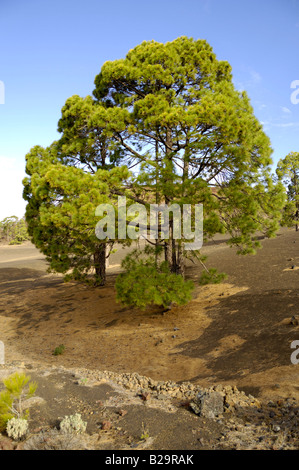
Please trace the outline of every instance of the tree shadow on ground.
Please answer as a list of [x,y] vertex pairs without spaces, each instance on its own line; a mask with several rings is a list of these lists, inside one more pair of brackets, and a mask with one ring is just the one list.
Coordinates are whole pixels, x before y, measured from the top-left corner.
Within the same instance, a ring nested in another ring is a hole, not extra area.
[[[0,315],[5,316],[13,317],[18,320],[16,335],[21,335],[23,326],[31,330],[39,327],[41,323],[47,322],[54,315],[61,321],[60,326],[72,322],[71,314],[75,311],[80,311],[80,306],[92,299],[100,305],[101,299],[106,300],[111,294],[110,290],[114,285],[117,274],[108,274],[105,287],[94,287],[75,281],[65,283],[62,275],[49,275],[42,271],[26,268],[4,268],[0,270]],[[129,309],[122,306],[115,309],[115,305],[112,313],[124,313]],[[94,328],[99,328],[98,322],[94,322],[89,325]],[[108,319],[107,328],[118,322],[110,323]],[[107,314],[109,319],[109,311]]]
[[[239,294],[220,300],[217,305],[207,309],[207,313],[211,321],[210,325],[205,329],[200,337],[195,340],[185,342],[178,345],[179,354],[188,357],[205,359],[207,367],[218,380],[228,380],[239,378],[243,373],[253,374],[266,371],[274,367],[290,365],[291,343],[299,337],[299,328],[291,322],[293,316],[299,315],[299,309],[298,305],[299,295],[297,290],[274,290],[252,295],[248,292]],[[193,376],[194,381],[201,379],[204,375]]]
[[52,287],[57,286],[64,283],[63,282],[62,278],[57,276],[49,277],[44,271],[26,268],[2,268],[0,271],[0,296],[5,294],[14,295],[18,295],[27,290],[32,288],[47,287]]
[[[47,321],[51,313],[57,312],[57,301],[59,304],[59,299],[53,301],[54,297],[65,292],[65,284],[60,276],[49,276],[43,271],[26,268],[4,268],[0,270],[0,315],[8,314],[10,317],[12,307],[14,316],[19,319],[19,328],[26,326],[33,325],[33,314],[40,313],[39,322]],[[49,294],[48,299],[48,303],[40,302],[40,293],[51,289],[55,289],[55,296]],[[28,305],[24,304],[23,300],[25,296],[29,291],[34,291],[36,301],[32,302]],[[64,307],[72,306],[66,302],[73,299],[64,294],[62,301]]]

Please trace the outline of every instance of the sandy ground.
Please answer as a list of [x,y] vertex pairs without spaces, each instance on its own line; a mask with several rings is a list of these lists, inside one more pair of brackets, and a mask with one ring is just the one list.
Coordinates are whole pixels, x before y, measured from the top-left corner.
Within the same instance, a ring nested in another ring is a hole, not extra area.
[[[228,273],[227,280],[218,286],[196,286],[193,300],[186,306],[174,308],[163,316],[158,308],[144,312],[124,307],[115,301],[114,279],[119,269],[120,253],[111,259],[107,287],[95,289],[75,283],[64,283],[60,276],[46,274],[46,264],[42,256],[30,243],[20,246],[0,246],[0,339],[5,343],[6,362],[18,361],[34,365],[74,367],[122,372],[135,372],[158,380],[189,381],[207,387],[218,384],[236,385],[239,389],[260,398],[299,397],[299,365],[291,364],[291,343],[299,338],[299,327],[291,322],[293,316],[299,317],[299,234],[292,230],[282,229],[276,239],[262,240],[262,248],[256,256],[240,257],[220,239],[202,249],[209,255],[207,265]],[[200,276],[202,267],[194,265],[187,268],[187,276],[195,280]],[[65,354],[55,357],[52,350],[61,344],[65,346]]]

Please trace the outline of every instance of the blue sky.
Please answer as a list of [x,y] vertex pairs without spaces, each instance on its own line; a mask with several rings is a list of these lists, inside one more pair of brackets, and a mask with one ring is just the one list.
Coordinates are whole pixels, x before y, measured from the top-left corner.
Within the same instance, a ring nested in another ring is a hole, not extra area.
[[[25,175],[25,154],[35,145],[46,146],[59,137],[56,130],[62,107],[68,97],[77,94],[84,96],[91,94],[94,88],[94,79],[104,62],[124,57],[129,50],[145,40],[167,42],[184,35],[196,39],[206,39],[213,48],[219,60],[226,60],[232,65],[235,88],[246,89],[257,117],[264,125],[264,130],[272,141],[274,168],[279,159],[284,157],[291,151],[299,151],[299,90],[299,28],[299,0],[153,0],[149,1],[123,0],[106,1],[100,0],[0,0],[0,38],[1,42],[0,67],[0,220],[9,215],[23,216],[26,204],[22,199],[22,179]],[[293,81],[296,89],[290,88]]]

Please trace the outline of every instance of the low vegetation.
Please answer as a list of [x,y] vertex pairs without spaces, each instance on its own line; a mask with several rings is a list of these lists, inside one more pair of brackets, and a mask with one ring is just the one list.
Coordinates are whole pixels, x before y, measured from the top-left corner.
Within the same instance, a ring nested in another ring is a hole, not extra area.
[[60,345],[54,349],[53,354],[54,356],[55,354],[55,356],[64,354],[65,350],[65,346],[62,344]]
[[[4,389],[0,394],[0,431],[6,430],[8,424],[12,419],[17,420],[17,422],[13,421],[12,425],[16,424],[17,428],[19,429],[20,420],[27,420],[29,415],[29,410],[24,408],[24,401],[34,396],[37,386],[36,382],[30,382],[30,377],[23,373],[15,373],[4,379],[3,378]],[[15,426],[10,426],[9,429],[11,428],[15,429]]]

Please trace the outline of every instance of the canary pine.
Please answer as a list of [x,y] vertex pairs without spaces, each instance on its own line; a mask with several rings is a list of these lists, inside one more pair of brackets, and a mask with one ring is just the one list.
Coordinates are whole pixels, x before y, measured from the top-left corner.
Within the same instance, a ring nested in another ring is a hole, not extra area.
[[[269,237],[274,236],[278,228],[285,197],[283,183],[274,181],[271,171],[271,144],[261,125],[255,116],[248,95],[235,89],[232,79],[232,69],[228,62],[217,60],[211,46],[204,40],[181,37],[165,44],[154,41],[146,41],[129,51],[125,58],[106,62],[95,78],[93,96],[81,97],[75,95],[66,101],[57,127],[62,137],[46,149],[34,147],[27,156],[27,169],[28,177],[25,181],[24,197],[28,202],[26,216],[30,234],[35,244],[46,254],[52,269],[67,273],[78,279],[86,277],[93,267],[95,271],[95,282],[105,284],[103,261],[111,244],[120,241],[116,230],[114,239],[98,240],[95,235],[97,205],[108,202],[116,206],[117,196],[125,196],[130,204],[137,202],[148,208],[150,203],[163,204],[167,207],[202,204],[204,241],[219,233],[228,233],[230,246],[237,246],[240,254],[254,253],[259,245],[255,233],[260,232]],[[174,236],[174,222],[170,215],[169,237],[155,240],[155,249],[163,252],[163,273],[184,277],[186,256],[202,259],[200,251],[186,252],[184,235],[180,240]],[[147,281],[145,270],[152,272],[153,267],[134,263],[118,283],[118,292],[124,292],[134,269],[143,271],[142,283]],[[159,275],[155,284],[149,280],[151,292],[157,291]],[[162,270],[156,256],[154,268]],[[208,275],[218,277],[211,268]],[[135,272],[134,282],[139,283]],[[193,229],[196,222],[193,217]]]

